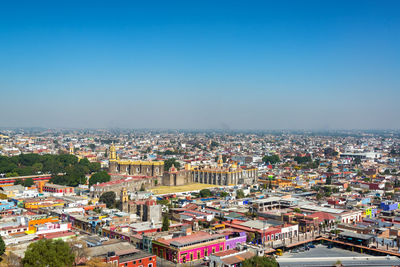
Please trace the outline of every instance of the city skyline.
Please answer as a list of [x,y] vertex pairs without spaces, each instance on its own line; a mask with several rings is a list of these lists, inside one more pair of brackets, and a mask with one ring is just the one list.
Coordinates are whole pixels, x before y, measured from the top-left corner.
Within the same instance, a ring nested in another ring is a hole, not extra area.
[[1,127],[91,128],[214,129],[256,129],[260,130],[281,129],[305,129],[320,130],[343,129],[399,129],[400,69],[400,19],[397,14],[400,6],[396,1],[377,2],[373,1],[286,1],[277,3],[257,1],[250,4],[238,1],[149,3],[63,2],[40,1],[33,3],[3,3],[0,12],[0,53]]

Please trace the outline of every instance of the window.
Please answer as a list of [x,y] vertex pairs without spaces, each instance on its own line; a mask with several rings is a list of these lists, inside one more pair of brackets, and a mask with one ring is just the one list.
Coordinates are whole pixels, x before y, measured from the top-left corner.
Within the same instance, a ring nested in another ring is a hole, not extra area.
[[139,260],[139,264],[142,263],[142,260]]
[[212,248],[212,253],[215,253],[215,247]]
[[148,267],[153,267],[153,265],[154,264],[150,263],[149,262]]
[[201,252],[199,251],[197,251],[197,259],[200,259],[201,257]]

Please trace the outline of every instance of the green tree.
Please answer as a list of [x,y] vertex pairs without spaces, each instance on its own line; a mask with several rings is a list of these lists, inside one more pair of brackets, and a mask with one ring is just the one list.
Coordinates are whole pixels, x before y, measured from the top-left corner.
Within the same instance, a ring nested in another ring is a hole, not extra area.
[[346,192],[351,192],[352,190],[352,189],[349,185],[346,190]]
[[256,256],[255,257],[248,259],[247,259],[243,261],[241,266],[244,267],[278,267],[278,263],[276,262],[275,258],[271,257],[267,257],[263,256],[264,257]]
[[5,253],[5,249],[6,249],[5,243],[1,235],[0,238],[0,256],[1,256]]
[[43,164],[41,162],[37,162],[32,165],[32,170],[37,173],[42,171],[43,168]]
[[109,191],[110,192],[106,192],[101,195],[99,201],[106,204],[107,208],[113,208],[115,206],[116,202],[116,196],[115,192]]
[[301,213],[301,212],[300,208],[294,208],[293,211],[297,213]]
[[89,144],[89,148],[93,151],[95,151],[96,145],[94,144]]
[[312,161],[311,157],[309,156],[300,157],[302,156],[296,156],[295,158],[294,156],[294,161],[295,161],[299,164],[310,162]]
[[92,162],[90,163],[89,163],[88,167],[91,173],[95,172],[99,172],[101,168],[101,166],[99,162]]
[[16,177],[20,175],[16,172],[8,172],[7,174],[6,172],[6,177]]
[[332,183],[332,177],[330,174],[326,179],[326,183],[327,185],[331,185]]
[[236,191],[236,196],[239,200],[240,199],[245,197],[243,190],[239,189]]
[[26,178],[28,179],[24,179],[23,183],[24,187],[30,187],[34,185],[34,180],[31,178]]
[[224,191],[225,192],[221,192],[220,195],[223,199],[224,198],[228,196],[229,194],[228,193]]
[[33,179],[32,178],[29,178],[25,179],[21,179],[15,180],[14,185],[21,185],[25,187],[31,187],[34,183]]
[[173,165],[174,165],[176,169],[180,169],[181,166],[179,162],[177,162],[175,158],[170,158],[172,159],[168,159],[164,161],[164,169],[165,171],[169,171],[169,170],[172,166]]
[[249,243],[253,241],[254,241],[255,237],[255,234],[253,232],[249,232],[248,234],[247,232],[246,241],[246,242],[250,242]]
[[162,200],[157,200],[157,204],[164,205],[166,206],[170,204],[170,201],[166,199],[160,199]]
[[332,190],[333,193],[339,193],[339,188],[338,187],[334,187]]
[[270,163],[268,164],[275,164],[281,161],[280,160],[280,159],[278,155],[274,154],[273,154],[269,156],[267,156],[267,155],[262,158],[262,161],[266,163],[266,164]]
[[162,231],[168,231],[169,229],[170,224],[169,220],[167,216],[165,216],[163,217],[162,226]]
[[210,146],[212,147],[210,148],[214,148],[219,146],[219,143],[215,141],[212,141]]
[[79,164],[83,166],[89,166],[90,162],[87,158],[83,158],[79,160]]
[[328,173],[332,173],[333,171],[332,165],[331,163],[328,167],[327,171]]
[[92,175],[89,180],[89,186],[92,186],[94,184],[106,182],[110,181],[110,175],[105,171],[100,171],[102,172],[98,172]]
[[205,198],[203,197],[208,197],[212,196],[212,192],[208,189],[203,189],[201,190],[200,191],[200,197]]
[[75,257],[71,249],[68,244],[61,240],[55,240],[43,239],[29,245],[25,253],[24,257],[22,261],[24,267],[45,267],[49,266],[54,267],[59,267],[72,266],[74,261]]

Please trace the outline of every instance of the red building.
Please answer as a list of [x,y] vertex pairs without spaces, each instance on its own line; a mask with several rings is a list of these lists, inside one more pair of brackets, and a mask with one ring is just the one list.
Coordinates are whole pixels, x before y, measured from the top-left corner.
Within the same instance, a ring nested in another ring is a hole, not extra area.
[[[244,231],[247,233],[254,233],[254,240],[250,240],[250,242],[259,244],[263,243],[267,243],[271,241],[277,240],[282,238],[282,228],[279,226],[273,226],[267,223],[267,221],[257,221],[259,222],[253,221],[253,222],[259,225],[249,226],[245,224],[248,222],[237,220],[233,220],[231,221],[226,221],[222,223],[226,226],[235,229]],[[251,223],[252,221],[248,221]],[[297,231],[296,234],[297,236]]]
[[46,183],[45,185],[44,183],[42,190],[44,191],[42,192],[57,193],[61,193],[64,195],[72,194],[74,191],[73,187],[71,187],[60,185],[48,183]]
[[156,256],[136,249],[136,251],[120,251],[116,252],[116,255],[112,256],[106,258],[106,262],[122,267],[156,267]]

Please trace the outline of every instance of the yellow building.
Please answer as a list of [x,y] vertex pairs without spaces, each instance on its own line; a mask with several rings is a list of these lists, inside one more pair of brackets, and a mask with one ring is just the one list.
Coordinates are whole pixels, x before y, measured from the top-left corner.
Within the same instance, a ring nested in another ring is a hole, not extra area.
[[36,209],[50,207],[60,207],[64,206],[65,202],[63,200],[54,198],[40,198],[38,199],[34,198],[32,199],[28,199],[24,201],[24,208],[27,209]]
[[164,161],[140,161],[124,160],[120,160],[117,155],[115,146],[111,145],[109,152],[109,168],[111,173],[136,176],[150,176],[154,177],[158,176],[162,176],[164,171]]

